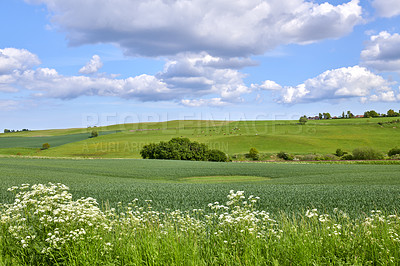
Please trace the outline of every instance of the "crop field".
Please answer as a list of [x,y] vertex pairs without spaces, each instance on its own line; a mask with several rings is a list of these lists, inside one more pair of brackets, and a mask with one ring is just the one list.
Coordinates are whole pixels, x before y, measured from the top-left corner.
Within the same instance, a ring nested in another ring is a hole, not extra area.
[[[34,131],[0,134],[0,154],[13,155],[18,154],[36,156],[65,157],[116,158],[140,158],[139,152],[144,145],[152,142],[167,141],[174,137],[186,137],[192,140],[207,144],[211,149],[219,149],[231,155],[247,153],[252,146],[262,153],[276,153],[283,151],[295,154],[332,154],[339,148],[346,151],[365,146],[372,147],[384,153],[397,145],[400,137],[400,128],[398,122],[390,123],[398,119],[385,117],[387,118],[355,119],[346,119],[311,121],[304,125],[300,125],[295,121],[173,121],[153,123],[124,124],[95,128],[100,132],[100,136],[95,138],[86,138],[93,128],[77,129],[67,129]],[[44,142],[49,142],[52,148],[42,151],[38,150]],[[115,134],[107,134],[102,131],[110,133]]]
[[187,210],[195,208],[207,208],[207,204],[215,201],[224,202],[230,190],[241,190],[260,197],[260,208],[266,211],[277,212],[296,213],[307,208],[315,208],[330,212],[335,208],[357,215],[376,209],[399,212],[400,188],[400,165],[349,164],[255,163],[225,163],[120,159],[42,159],[0,158],[0,202],[8,202],[12,200],[13,195],[5,190],[9,187],[26,183],[32,184],[52,182],[67,184],[75,197],[94,197],[101,203],[114,206],[119,202],[127,203],[136,198],[142,200],[152,200],[154,209],[161,210],[165,208]]
[[98,159],[16,158],[2,157],[0,161],[0,203],[1,222],[0,227],[0,265],[52,265],[56,264],[77,265],[175,265],[289,265],[304,264],[398,265],[400,261],[400,221],[399,212],[400,188],[399,161],[314,163],[226,163],[124,159]]

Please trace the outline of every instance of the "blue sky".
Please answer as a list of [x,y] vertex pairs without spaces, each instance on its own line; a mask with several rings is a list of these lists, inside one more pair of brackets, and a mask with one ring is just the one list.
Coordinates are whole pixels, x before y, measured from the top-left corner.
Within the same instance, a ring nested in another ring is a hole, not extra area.
[[148,0],[144,1],[104,0],[93,1],[71,0],[7,0],[0,3],[0,129],[37,129],[96,126],[120,123],[158,121],[178,119],[266,120],[295,119],[304,114],[311,116],[325,111],[338,116],[344,111],[350,110],[355,114],[361,114],[368,109],[384,113],[389,109],[400,110],[400,0],[345,1],[261,0],[234,1],[220,0]]

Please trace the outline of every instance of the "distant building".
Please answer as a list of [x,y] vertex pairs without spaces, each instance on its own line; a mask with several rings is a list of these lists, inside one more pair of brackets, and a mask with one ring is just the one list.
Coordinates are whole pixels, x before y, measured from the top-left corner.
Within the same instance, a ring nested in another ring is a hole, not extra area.
[[356,115],[355,118],[364,118],[364,115]]

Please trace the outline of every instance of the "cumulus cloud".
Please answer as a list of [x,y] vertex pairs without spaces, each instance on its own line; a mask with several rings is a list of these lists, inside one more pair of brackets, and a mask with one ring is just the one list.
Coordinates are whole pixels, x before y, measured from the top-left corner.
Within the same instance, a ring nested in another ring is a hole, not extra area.
[[251,89],[246,86],[243,81],[245,75],[236,69],[231,69],[233,61],[236,66],[241,65],[245,65],[250,62],[246,59],[233,58],[227,59],[211,56],[205,52],[198,54],[180,54],[167,62],[163,71],[156,76],[165,82],[170,86],[193,97],[200,97],[209,94],[219,94],[225,101],[234,102],[238,102],[242,101],[241,94],[251,93]]
[[283,87],[275,82],[276,81],[267,80],[260,84],[253,84],[250,86],[254,89],[270,90],[273,91],[281,90],[282,88]]
[[384,17],[392,17],[398,15],[400,15],[400,1],[396,0],[375,0],[372,2],[372,6],[376,9],[378,15]]
[[84,74],[92,74],[97,72],[103,65],[103,64],[99,56],[98,55],[94,55],[90,61],[83,67],[79,70],[79,73]]
[[375,69],[382,72],[385,71],[395,71],[400,73],[400,35],[396,33],[395,34],[391,34],[385,31],[383,31],[376,35],[371,36],[364,49],[361,53],[361,59],[363,64],[367,66]]
[[387,81],[380,76],[373,73],[364,67],[356,66],[352,67],[342,68],[327,71],[314,78],[306,80],[305,82],[294,87],[290,86],[282,87],[281,92],[281,96],[277,102],[295,104],[293,103],[312,102],[335,99],[358,98],[361,100],[369,99],[372,101],[394,101],[396,97],[391,86],[394,84]]
[[189,1],[183,0],[164,1],[156,0],[141,0],[135,1],[117,0],[113,1],[105,0],[92,1],[70,0],[24,0],[28,3],[45,4],[51,15],[52,23],[67,33],[67,37],[72,45],[79,45],[97,43],[111,43],[116,44],[123,48],[127,54],[146,56],[174,55],[185,52],[197,53],[204,52],[214,56],[246,57],[256,54],[262,54],[282,44],[313,42],[328,38],[339,38],[351,32],[354,26],[362,22],[362,9],[358,0],[352,0],[341,5],[333,5],[328,3],[318,4],[310,1],[298,0],[269,0],[255,0],[239,1],[217,0],[210,1],[196,0]]
[[0,75],[10,74],[14,71],[22,71],[28,69],[41,63],[37,56],[24,49],[8,48],[0,49]]
[[[62,99],[71,99],[83,96],[108,96],[129,99],[136,99],[140,101],[157,101],[170,100],[180,102],[187,106],[197,106],[201,105],[218,106],[231,102],[241,102],[243,94],[251,92],[252,89],[245,86],[243,80],[245,76],[236,69],[224,68],[233,66],[245,65],[249,63],[248,59],[232,58],[228,59],[213,57],[205,53],[199,54],[181,54],[173,58],[168,59],[163,70],[154,76],[145,74],[124,79],[118,79],[112,76],[96,75],[65,76],[58,73],[55,69],[38,67],[27,69],[31,64],[20,63],[9,70],[10,74],[0,74],[0,91],[11,92],[23,89],[31,90],[33,95],[37,97],[46,97]],[[101,62],[99,57],[94,56],[91,61],[79,72],[89,74],[95,73]],[[9,56],[8,60],[13,62],[18,59],[20,53],[16,52],[15,57]],[[206,100],[198,100],[205,96],[209,97],[213,95],[219,95],[215,98]]]

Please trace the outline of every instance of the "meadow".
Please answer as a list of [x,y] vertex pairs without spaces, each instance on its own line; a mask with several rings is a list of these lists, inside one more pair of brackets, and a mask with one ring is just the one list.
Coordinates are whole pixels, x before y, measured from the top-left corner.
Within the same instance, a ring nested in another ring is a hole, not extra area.
[[[17,154],[35,156],[66,157],[111,158],[140,158],[139,152],[144,145],[152,142],[167,141],[174,137],[186,137],[192,140],[207,144],[213,149],[219,149],[230,155],[247,153],[252,146],[262,153],[275,154],[281,151],[297,154],[332,154],[339,148],[349,152],[356,148],[366,146],[374,148],[384,153],[398,145],[400,130],[396,123],[390,124],[396,118],[383,118],[357,119],[345,119],[310,121],[303,125],[299,125],[297,121],[204,121],[200,120],[174,121],[150,123],[125,124],[94,128],[47,130],[0,134],[0,154],[11,155]],[[52,148],[43,151],[31,146],[40,144],[42,136],[66,138],[63,145],[53,145],[52,140],[48,141]],[[100,137],[77,139],[73,142],[71,135],[80,134],[89,134],[93,130],[99,130]],[[25,145],[10,145],[20,142],[23,137]],[[101,131],[115,133],[105,135]]]

